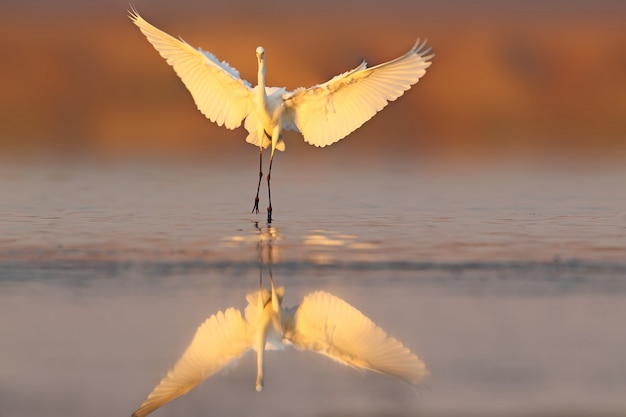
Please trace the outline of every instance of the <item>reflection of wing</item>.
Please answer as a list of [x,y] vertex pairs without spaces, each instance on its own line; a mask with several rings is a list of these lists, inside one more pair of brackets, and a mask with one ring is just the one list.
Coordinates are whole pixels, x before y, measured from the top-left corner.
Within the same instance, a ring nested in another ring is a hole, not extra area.
[[414,384],[429,374],[421,360],[397,340],[387,336],[385,332],[355,308],[336,296],[321,291],[317,291],[306,296],[300,306],[293,309],[288,309],[283,313],[285,330],[285,338],[300,348],[318,352],[342,363],[358,369],[366,369],[393,376]]
[[421,43],[419,41],[404,55],[391,61],[369,68],[363,63],[356,68],[333,78],[328,82],[305,89],[299,89],[285,97],[285,109],[284,124],[290,129],[295,130],[294,125],[302,134],[306,142],[319,147],[327,146],[343,138],[362,125],[388,104],[399,97],[422,77],[430,65],[429,59],[434,55],[428,55],[430,49],[425,49],[425,42]]
[[262,314],[265,305],[271,298],[271,294],[267,289],[263,289],[246,295],[246,299],[248,303],[245,309],[244,313],[246,320],[250,325],[250,326],[255,327]]
[[231,130],[240,126],[245,117],[250,113],[252,100],[250,98],[252,91],[248,82],[241,79],[239,73],[225,62],[221,62],[209,52],[197,50],[185,42],[177,39],[158,29],[146,21],[133,9],[130,13],[131,18],[148,40],[161,55],[174,69],[192,95],[199,110],[208,118],[220,126],[224,125]]
[[201,382],[227,365],[232,361],[241,357],[245,351],[251,347],[251,340],[249,332],[249,327],[239,311],[233,308],[229,308],[224,312],[219,312],[208,319],[198,328],[191,344],[175,366],[159,384],[148,396],[139,409],[133,413],[133,417],[143,417],[168,402],[188,392]]

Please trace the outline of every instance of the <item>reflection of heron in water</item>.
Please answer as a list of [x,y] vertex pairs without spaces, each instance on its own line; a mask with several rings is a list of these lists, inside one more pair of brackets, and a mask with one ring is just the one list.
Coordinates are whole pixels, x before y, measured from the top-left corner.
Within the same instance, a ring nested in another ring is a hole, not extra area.
[[[143,417],[168,402],[190,391],[200,383],[252,349],[257,352],[257,370],[256,391],[263,389],[264,349],[282,349],[286,344],[323,354],[343,364],[359,369],[366,369],[395,377],[415,385],[429,374],[423,361],[397,340],[389,336],[358,310],[338,297],[322,291],[316,291],[305,296],[300,305],[290,308],[282,308],[284,287],[275,287],[270,269],[270,290],[263,289],[262,282],[258,291],[247,295],[248,304],[243,317],[239,310],[230,308],[211,316],[199,327],[190,345],[174,367],[161,381],[134,413],[132,417]],[[268,252],[271,266],[271,238],[268,242]],[[258,251],[262,260],[261,244]]]

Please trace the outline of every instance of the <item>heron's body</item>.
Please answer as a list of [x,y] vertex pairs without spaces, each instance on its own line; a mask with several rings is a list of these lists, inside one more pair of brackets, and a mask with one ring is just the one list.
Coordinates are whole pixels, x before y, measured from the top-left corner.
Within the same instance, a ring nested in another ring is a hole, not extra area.
[[[424,75],[432,57],[425,45],[418,40],[407,53],[398,58],[370,68],[363,62],[357,67],[316,86],[288,91],[284,88],[269,87],[265,85],[265,53],[262,47],[257,47],[258,75],[256,88],[241,78],[238,71],[225,62],[221,62],[211,53],[194,48],[185,42],[174,38],[145,21],[135,10],[131,10],[130,17],[161,55],[174,69],[192,95],[199,110],[212,121],[231,129],[238,128],[243,122],[248,134],[246,141],[259,147],[259,151],[271,146],[268,188],[270,182],[271,166],[275,150],[284,150],[285,146],[282,137],[282,130],[293,130],[302,134],[306,142],[319,147],[327,146],[343,138],[362,125],[390,102],[398,98]],[[258,211],[258,193],[263,172],[260,168],[259,181],[253,211]],[[271,195],[270,194],[267,220],[271,221]]]
[[229,308],[210,317],[198,329],[190,345],[173,369],[161,381],[134,413],[132,417],[143,417],[163,405],[195,388],[198,384],[250,350],[257,351],[257,371],[256,390],[261,391],[263,387],[264,353],[268,347],[279,348],[289,345],[323,354],[339,362],[357,369],[366,369],[396,377],[414,385],[429,374],[423,362],[397,340],[389,336],[355,308],[339,298],[325,292],[318,291],[307,295],[299,306],[282,309],[284,288],[274,288],[273,281],[271,291],[262,289],[247,296],[248,305],[245,310],[245,320],[238,309]]

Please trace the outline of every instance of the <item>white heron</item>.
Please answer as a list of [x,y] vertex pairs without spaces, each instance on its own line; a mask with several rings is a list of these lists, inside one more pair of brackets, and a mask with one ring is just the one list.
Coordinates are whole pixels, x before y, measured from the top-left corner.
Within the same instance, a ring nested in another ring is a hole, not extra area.
[[290,344],[296,347],[321,353],[341,363],[357,369],[365,369],[392,376],[414,385],[430,374],[423,361],[396,339],[391,337],[354,307],[338,297],[322,291],[317,291],[306,295],[300,305],[292,308],[282,308],[284,287],[275,288],[272,279],[270,291],[263,289],[248,295],[244,318],[239,310],[230,308],[213,315],[200,325],[192,341],[172,370],[165,376],[132,416],[143,417],[172,400],[190,391],[200,383],[243,355],[251,349],[257,351],[257,368],[256,391],[263,389],[264,350],[283,347]]
[[171,36],[148,23],[133,7],[129,13],[131,19],[160,54],[175,71],[190,92],[198,108],[209,120],[229,129],[235,129],[243,123],[248,133],[246,141],[259,147],[260,160],[259,180],[252,212],[259,212],[259,192],[262,176],[262,150],[271,145],[270,161],[267,178],[268,188],[268,222],[271,222],[272,211],[270,185],[271,169],[275,150],[283,151],[285,147],[282,137],[282,130],[292,130],[301,133],[307,143],[320,148],[337,142],[361,126],[389,103],[398,98],[422,77],[431,63],[430,59],[434,56],[424,42],[417,41],[407,53],[393,60],[368,68],[365,61],[355,68],[339,75],[324,83],[308,88],[300,88],[289,92],[285,88],[265,87],[265,51],[260,45],[256,50],[258,65],[258,82],[256,88],[241,78],[239,72],[224,61],[220,61],[209,52],[194,48],[187,43]]

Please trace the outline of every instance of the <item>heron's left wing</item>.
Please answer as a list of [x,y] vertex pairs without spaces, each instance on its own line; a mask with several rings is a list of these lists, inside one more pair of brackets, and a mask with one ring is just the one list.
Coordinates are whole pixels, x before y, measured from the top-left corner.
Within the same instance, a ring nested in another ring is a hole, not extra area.
[[233,308],[229,308],[223,312],[219,312],[208,319],[199,327],[191,343],[173,369],[163,378],[159,384],[148,396],[138,409],[133,413],[132,417],[143,417],[170,401],[190,391],[207,378],[226,366],[232,361],[241,357],[251,346],[251,341],[248,324],[243,318],[240,311]]
[[130,18],[164,59],[172,66],[191,94],[198,108],[207,118],[221,126],[231,129],[238,127],[251,110],[251,102],[250,97],[252,93],[250,84],[241,78],[238,71],[225,62],[220,62],[215,56],[208,52],[193,48],[188,44],[171,36],[155,27],[142,18],[135,9],[131,9]]
[[396,377],[414,384],[429,374],[423,361],[396,339],[387,335],[384,331],[355,308],[340,298],[322,291],[318,291],[307,295],[299,306],[293,309],[285,309],[283,313],[284,337],[299,348],[310,350],[326,355],[339,362],[360,369],[366,369]]
[[390,102],[398,98],[422,77],[430,65],[429,59],[433,57],[425,43],[419,41],[405,54],[391,61],[369,68],[364,61],[356,68],[333,78],[328,82],[306,89],[299,89],[290,94],[285,95],[285,109],[283,124],[285,128],[295,130],[294,126],[302,133],[306,142],[319,147],[327,146],[343,138],[362,125]]

